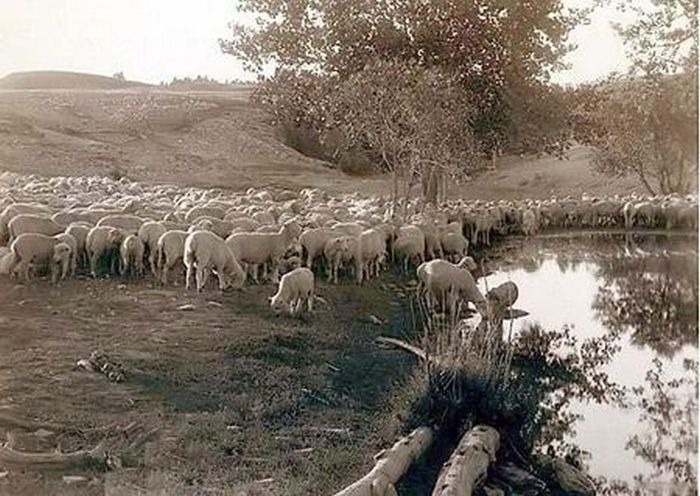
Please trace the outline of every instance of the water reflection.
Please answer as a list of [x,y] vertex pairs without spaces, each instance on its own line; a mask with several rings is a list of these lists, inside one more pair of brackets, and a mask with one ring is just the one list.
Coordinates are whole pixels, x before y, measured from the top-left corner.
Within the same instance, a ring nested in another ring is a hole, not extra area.
[[[598,236],[584,235],[540,238],[507,247],[499,259],[497,272],[484,283],[492,287],[506,280],[513,280],[519,285],[521,297],[516,306],[530,312],[530,318],[516,321],[515,332],[536,323],[549,330],[570,326],[581,340],[606,336],[617,341],[621,348],[612,362],[605,367],[611,379],[629,389],[627,410],[611,404],[597,405],[582,402],[573,405],[574,412],[585,417],[576,427],[575,442],[591,453],[590,468],[594,475],[623,481],[632,486],[640,487],[635,479],[650,487],[650,477],[655,483],[688,480],[670,467],[691,466],[695,471],[697,446],[688,444],[689,435],[694,438],[698,427],[680,412],[698,412],[695,397],[697,371],[684,368],[685,359],[696,359],[698,340],[698,308],[697,239],[683,236]],[[652,380],[657,362],[662,365],[664,382],[655,389]],[[686,465],[668,454],[683,453]]]

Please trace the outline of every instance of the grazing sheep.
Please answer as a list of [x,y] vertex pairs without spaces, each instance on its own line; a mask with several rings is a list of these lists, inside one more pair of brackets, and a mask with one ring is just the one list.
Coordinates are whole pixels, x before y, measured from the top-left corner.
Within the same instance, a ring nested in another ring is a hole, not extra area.
[[69,265],[68,269],[72,277],[75,275],[77,266],[78,248],[78,242],[74,236],[68,233],[64,232],[65,233],[58,234],[53,237],[59,241],[59,242],[67,244],[70,247],[71,251],[69,259]]
[[461,233],[447,232],[440,237],[441,244],[444,255],[447,259],[456,261],[461,259],[466,256],[468,252],[469,242]]
[[430,308],[438,302],[445,302],[448,310],[453,314],[457,309],[457,299],[461,297],[466,302],[473,302],[480,314],[486,315],[488,308],[487,301],[479,289],[470,272],[465,268],[460,267],[444,260],[434,260],[421,264],[416,271],[419,284],[419,291],[425,291]]
[[196,265],[196,287],[198,292],[204,288],[211,269],[215,269],[219,280],[219,288],[223,291],[229,284],[227,276],[231,278],[233,287],[239,288],[243,286],[246,274],[240,265],[227,243],[215,234],[208,231],[197,231],[189,234],[185,241],[183,260],[187,269],[186,276],[186,288],[189,289]]
[[56,284],[58,276],[58,271],[60,267],[60,279],[65,280],[66,276],[70,269],[71,261],[75,255],[72,248],[68,243],[60,242],[54,246],[51,262],[51,268],[52,284]]
[[138,231],[138,237],[143,245],[144,251],[144,256],[147,256],[152,275],[157,275],[156,259],[157,255],[157,244],[159,239],[167,230],[165,226],[160,222],[154,221],[148,221],[141,225]]
[[334,283],[338,283],[338,273],[341,265],[345,262],[355,261],[355,276],[361,282],[362,263],[360,254],[358,253],[359,249],[358,238],[353,236],[339,236],[329,239],[326,243],[323,251],[327,264],[326,270],[328,278],[328,282]]
[[310,314],[313,309],[314,289],[314,274],[309,268],[302,267],[293,270],[283,275],[280,280],[276,294],[269,298],[271,308],[277,313],[287,310],[290,315],[297,315],[301,311],[303,303],[306,303],[307,310]]
[[123,231],[127,234],[137,234],[140,228],[146,221],[145,219],[134,215],[126,214],[121,214],[119,215],[107,215],[99,220],[96,225],[117,228]]
[[473,274],[475,270],[477,270],[478,266],[475,261],[471,256],[466,256],[461,259],[457,265],[458,267],[463,268],[467,270],[471,273]]
[[65,253],[65,246],[70,252],[70,247],[51,236],[38,233],[24,233],[17,237],[10,246],[11,257],[6,271],[11,274],[16,270],[22,275],[24,280],[28,281],[30,265],[48,267],[52,266],[54,259],[54,248],[60,244],[62,245],[59,251],[64,257],[69,264],[69,260]]
[[9,238],[10,243],[20,235],[26,233],[37,233],[51,236],[63,232],[65,227],[52,221],[50,217],[36,214],[19,214],[10,220],[8,224]]
[[51,216],[51,220],[60,225],[66,227],[72,223],[79,222],[87,222],[92,223],[93,216],[89,213],[81,209],[74,209],[70,210],[67,210],[55,213]]
[[409,261],[413,260],[418,264],[423,263],[425,259],[424,255],[425,251],[425,237],[409,236],[398,237],[393,244],[394,257],[402,263],[403,272],[408,274],[408,267]]
[[384,261],[386,253],[386,234],[380,228],[372,228],[362,232],[359,237],[359,245],[362,268],[357,276],[359,283],[364,279],[368,280],[379,275],[381,265]]
[[324,248],[328,240],[339,235],[332,230],[332,229],[324,227],[306,229],[300,236],[299,241],[306,255],[305,262],[305,266],[309,268],[313,268],[313,264],[316,258],[323,253]]
[[125,236],[123,232],[118,228],[107,226],[96,226],[90,230],[86,239],[86,250],[91,273],[92,277],[97,277],[97,264],[100,259],[106,259],[110,273],[115,273],[119,262],[119,253],[121,244]]
[[130,274],[133,277],[139,277],[143,275],[144,267],[143,268],[144,248],[144,244],[138,236],[131,234],[124,239],[120,247],[120,259],[121,263],[120,268],[120,275],[123,277]]
[[233,234],[226,239],[226,243],[230,248],[238,261],[244,264],[252,266],[254,282],[258,282],[257,268],[267,262],[271,262],[272,282],[276,283],[279,279],[279,263],[289,248],[299,238],[300,228],[294,221],[286,224],[276,233],[239,233]]
[[189,223],[193,223],[197,218],[205,216],[219,219],[223,219],[225,215],[225,211],[219,208],[213,207],[214,206],[204,207],[194,206],[184,215],[184,220]]
[[76,258],[76,265],[88,266],[88,259],[86,249],[86,240],[89,232],[92,227],[88,224],[82,223],[72,223],[65,229],[64,233],[70,235],[75,239],[77,244],[75,256]]
[[50,209],[43,205],[27,203],[14,203],[5,207],[0,216],[0,242],[4,242],[9,238],[8,224],[15,216],[22,214],[39,214],[50,215],[51,213]]
[[171,230],[166,232],[158,239],[157,246],[157,265],[160,269],[161,273],[161,281],[163,285],[167,284],[167,276],[169,272],[175,265],[178,261],[182,261],[184,252],[185,241],[189,233],[183,230]]

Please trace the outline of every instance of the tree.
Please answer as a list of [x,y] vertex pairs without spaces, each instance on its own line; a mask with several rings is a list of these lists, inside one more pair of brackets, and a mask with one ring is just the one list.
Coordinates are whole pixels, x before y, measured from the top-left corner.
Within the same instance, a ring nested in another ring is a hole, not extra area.
[[443,178],[455,178],[474,168],[478,162],[470,122],[470,104],[467,93],[457,84],[457,76],[436,68],[430,69],[398,60],[376,59],[346,79],[339,80],[332,92],[328,92],[321,104],[324,112],[317,119],[323,123],[323,130],[340,132],[341,149],[359,148],[367,150],[379,157],[394,179],[393,202],[399,198],[399,181],[403,180],[406,193],[416,181],[422,182],[424,197],[427,201],[435,203],[444,196]]
[[[267,0],[243,0],[241,10],[254,16],[255,24],[247,26],[235,24],[231,39],[221,41],[222,50],[243,60],[248,69],[260,72],[271,64],[282,70],[279,74],[311,75],[345,81],[375,59],[401,61],[430,69],[435,67],[458,75],[458,83],[470,96],[469,112],[472,131],[480,150],[493,156],[504,148],[519,150],[529,147],[541,147],[552,141],[563,144],[562,133],[554,132],[552,124],[562,120],[550,116],[560,116],[564,109],[552,105],[546,84],[552,71],[563,67],[562,56],[573,48],[565,42],[569,32],[587,12],[565,8],[561,0],[522,2],[518,0],[400,0],[389,2],[382,0]],[[532,117],[546,119],[541,125],[521,126],[536,119]],[[277,88],[282,88],[279,80],[272,83]],[[296,110],[305,113],[307,108]]]
[[127,81],[126,80],[125,76],[122,70],[118,72],[114,73],[112,77],[118,81],[123,82]]
[[606,0],[622,10],[633,10],[637,16],[636,22],[618,27],[632,62],[630,73],[624,76],[615,76],[600,84],[583,89],[579,92],[576,130],[578,139],[596,148],[596,166],[602,171],[614,175],[636,175],[650,194],[693,191],[697,180],[698,130],[697,126],[698,42],[697,0],[653,0],[650,7],[640,7],[621,0]]

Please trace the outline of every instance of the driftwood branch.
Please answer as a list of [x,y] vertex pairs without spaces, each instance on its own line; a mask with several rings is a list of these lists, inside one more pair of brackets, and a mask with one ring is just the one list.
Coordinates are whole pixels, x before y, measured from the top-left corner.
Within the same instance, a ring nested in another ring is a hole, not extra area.
[[442,468],[432,495],[437,496],[470,496],[478,484],[484,480],[490,463],[494,462],[500,441],[499,433],[492,427],[481,425],[473,428],[465,434],[448,461]]
[[382,451],[375,456],[375,465],[371,471],[361,479],[339,492],[334,496],[396,496],[395,485],[408,469],[411,464],[427,451],[432,442],[433,436],[432,430],[427,427],[420,427],[398,441],[390,448]]

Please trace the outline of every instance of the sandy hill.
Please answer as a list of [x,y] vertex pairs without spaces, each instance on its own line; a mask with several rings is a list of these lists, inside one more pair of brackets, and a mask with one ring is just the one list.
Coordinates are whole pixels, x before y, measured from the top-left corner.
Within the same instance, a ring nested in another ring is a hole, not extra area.
[[[269,185],[292,187],[318,186],[333,191],[387,192],[390,188],[386,178],[379,176],[364,178],[346,176],[321,161],[307,157],[284,144],[277,132],[268,124],[265,114],[249,102],[251,86],[229,91],[171,91],[153,87],[137,87],[100,90],[91,87],[76,89],[0,90],[0,170],[51,175],[101,175],[124,176],[139,181],[234,188]],[[613,193],[638,189],[634,180],[612,180],[593,171],[590,166],[590,153],[584,149],[573,150],[569,160],[505,158],[496,169],[454,189],[471,198],[547,197],[552,194]],[[113,78],[79,75],[73,82],[113,84]],[[0,80],[0,87],[7,88],[9,80],[18,83],[23,80],[21,72]],[[23,84],[36,83],[47,73],[31,73],[33,77],[25,77]],[[58,82],[48,77],[43,81]]]

